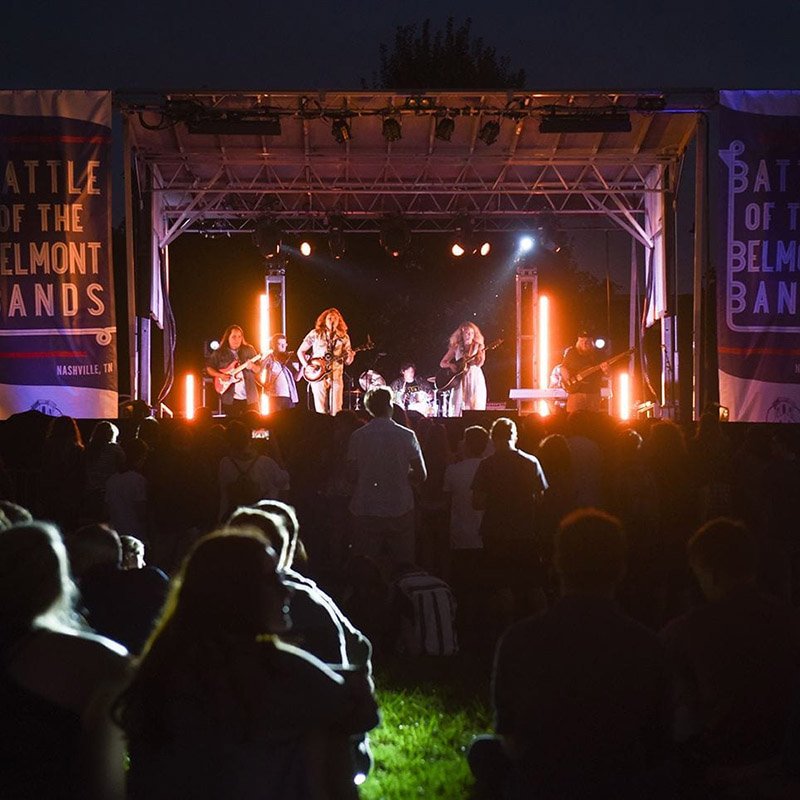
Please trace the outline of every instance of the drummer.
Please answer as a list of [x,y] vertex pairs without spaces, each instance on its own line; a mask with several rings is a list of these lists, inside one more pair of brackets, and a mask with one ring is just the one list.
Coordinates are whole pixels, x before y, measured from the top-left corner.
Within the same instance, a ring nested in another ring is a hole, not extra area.
[[400,376],[390,384],[393,394],[395,403],[408,410],[410,405],[418,400],[418,396],[422,394],[426,398],[433,398],[434,388],[430,382],[416,375],[416,368],[413,362],[407,361],[402,364],[400,370]]

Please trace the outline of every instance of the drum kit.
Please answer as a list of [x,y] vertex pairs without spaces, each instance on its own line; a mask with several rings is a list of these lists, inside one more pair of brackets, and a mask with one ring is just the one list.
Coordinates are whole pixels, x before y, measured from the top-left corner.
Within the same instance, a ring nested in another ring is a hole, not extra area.
[[[418,389],[414,391],[404,391],[395,396],[395,401],[408,412],[414,412],[425,417],[444,416],[446,413],[447,403],[437,403],[436,392],[432,390]],[[360,390],[356,389],[346,393],[350,400],[349,407],[354,410],[362,409],[363,394],[375,387],[388,385],[385,379],[378,371],[369,368],[359,376],[358,383]],[[439,406],[444,406],[445,411],[443,414]]]

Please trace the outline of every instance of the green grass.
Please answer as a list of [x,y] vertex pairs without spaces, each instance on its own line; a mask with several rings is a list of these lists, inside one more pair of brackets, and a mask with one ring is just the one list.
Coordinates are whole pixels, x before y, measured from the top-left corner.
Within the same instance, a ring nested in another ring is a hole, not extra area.
[[376,677],[378,700],[381,708],[382,725],[369,735],[376,765],[360,790],[362,800],[404,800],[408,798],[465,798],[469,796],[472,779],[466,761],[466,752],[473,735],[491,731],[491,715],[486,699],[488,695],[488,678],[470,659],[455,659],[399,661],[377,671]]

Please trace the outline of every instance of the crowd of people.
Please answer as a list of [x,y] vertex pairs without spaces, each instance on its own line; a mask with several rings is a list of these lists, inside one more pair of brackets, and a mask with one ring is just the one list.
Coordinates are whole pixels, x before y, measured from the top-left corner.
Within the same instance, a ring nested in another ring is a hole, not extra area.
[[83,432],[75,420],[29,412],[0,425],[3,465],[0,475],[0,796],[13,798],[352,797],[371,766],[367,732],[378,723],[371,664],[394,653],[494,655],[490,686],[496,735],[478,737],[468,753],[478,796],[507,798],[794,797],[800,758],[800,546],[793,506],[800,479],[796,433],[791,426],[729,426],[711,409],[689,431],[666,419],[621,423],[590,410],[552,416],[501,417],[485,427],[405,413],[386,386],[367,393],[365,415],[343,410],[334,416],[293,408],[221,421],[202,408],[193,421],[140,418],[102,421]]

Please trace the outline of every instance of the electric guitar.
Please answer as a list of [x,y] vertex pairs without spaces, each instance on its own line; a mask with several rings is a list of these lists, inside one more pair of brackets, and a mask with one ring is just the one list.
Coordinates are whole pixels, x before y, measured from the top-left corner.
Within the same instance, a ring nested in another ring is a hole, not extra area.
[[355,353],[374,349],[375,345],[367,335],[367,341],[365,345],[350,348],[347,352],[339,356],[334,356],[327,354],[322,357],[314,357],[309,359],[307,364],[302,367],[302,376],[310,383],[318,382],[328,375],[332,370],[334,365],[338,363],[344,363],[346,358],[349,353]]
[[243,380],[242,372],[251,365],[264,358],[264,354],[256,354],[245,362],[240,365],[236,360],[226,367],[218,371],[225,373],[225,377],[214,376],[214,388],[221,396],[232,384]]
[[457,381],[461,379],[469,369],[478,359],[481,353],[488,352],[497,348],[503,343],[504,339],[501,338],[494,341],[490,344],[479,348],[477,352],[471,355],[462,357],[454,362],[452,366],[456,368],[454,372],[452,368],[438,370],[435,382],[437,391],[445,391],[453,387]]
[[595,373],[608,367],[614,363],[629,356],[635,352],[636,348],[629,348],[629,349],[614,356],[604,361],[580,371],[568,380],[562,377],[562,387],[569,393],[575,393],[577,385],[586,378]]

